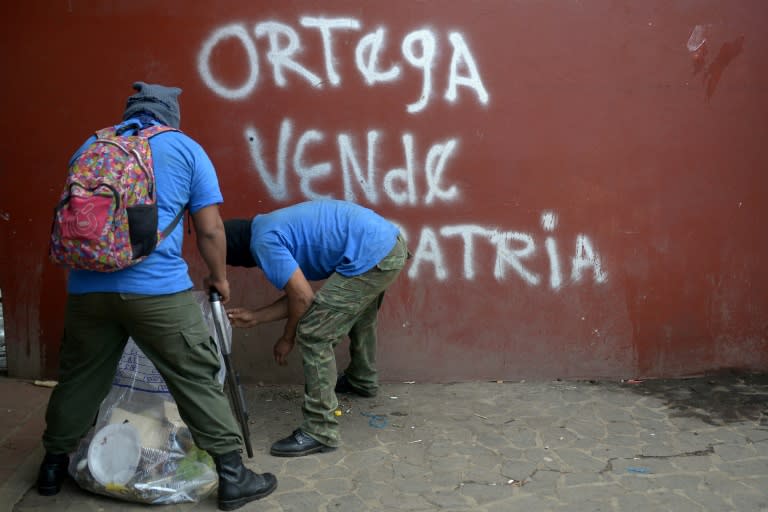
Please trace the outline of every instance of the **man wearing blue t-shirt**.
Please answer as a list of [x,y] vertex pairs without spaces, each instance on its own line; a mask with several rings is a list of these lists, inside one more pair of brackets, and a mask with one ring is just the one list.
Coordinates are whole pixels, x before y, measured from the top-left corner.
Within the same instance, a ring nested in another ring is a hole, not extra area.
[[[257,474],[244,467],[241,457],[242,436],[221,385],[216,379],[220,366],[219,355],[191,289],[193,285],[182,252],[183,222],[180,213],[188,208],[196,232],[197,248],[209,271],[204,285],[217,289],[226,303],[230,292],[226,275],[225,234],[218,207],[222,200],[215,169],[202,147],[191,138],[179,131],[180,115],[178,102],[179,88],[137,82],[132,85],[137,92],[128,99],[122,122],[115,130],[128,136],[153,125],[162,124],[177,129],[160,133],[149,139],[155,177],[159,224],[163,229],[178,222],[169,234],[146,259],[130,267],[114,272],[69,270],[64,335],[61,347],[59,381],[49,400],[43,442],[46,454],[39,471],[37,486],[40,495],[57,494],[67,473],[68,457],[91,426],[101,403],[108,393],[127,340],[131,337],[162,375],[197,445],[213,456],[219,477],[218,504],[222,510],[232,510],[271,493],[278,483],[271,473]],[[73,156],[72,162],[95,140],[92,135]]]
[[[300,345],[305,379],[305,392],[302,425],[289,436],[274,443],[271,448],[271,455],[292,457],[333,450],[340,442],[338,422],[335,415],[338,404],[334,391],[373,397],[378,391],[378,381],[375,364],[377,315],[386,290],[394,281],[406,263],[408,251],[397,227],[371,210],[349,202],[334,200],[324,200],[300,203],[249,219],[225,220],[228,265],[260,268],[268,280],[286,294],[270,305],[254,310],[234,308],[227,311],[234,327],[251,327],[261,323],[287,319],[282,336],[275,343],[273,353],[278,364],[285,365],[287,357],[296,343]],[[350,365],[337,379],[334,348],[346,334],[350,339]],[[327,280],[315,294],[309,281]]]

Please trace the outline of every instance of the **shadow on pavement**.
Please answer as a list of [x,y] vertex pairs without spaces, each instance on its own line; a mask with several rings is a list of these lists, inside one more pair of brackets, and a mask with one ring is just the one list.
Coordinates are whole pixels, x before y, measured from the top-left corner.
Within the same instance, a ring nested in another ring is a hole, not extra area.
[[623,386],[637,393],[654,396],[665,401],[668,407],[676,412],[669,413],[671,417],[684,417],[697,418],[710,425],[721,426],[731,423],[749,421],[756,422],[762,427],[768,428],[768,374],[752,374],[729,372],[730,373],[687,379],[668,379],[648,380]]

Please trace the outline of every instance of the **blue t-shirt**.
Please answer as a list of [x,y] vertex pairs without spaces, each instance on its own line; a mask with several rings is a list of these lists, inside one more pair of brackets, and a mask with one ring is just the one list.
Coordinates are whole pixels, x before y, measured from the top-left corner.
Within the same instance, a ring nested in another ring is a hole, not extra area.
[[[201,146],[185,134],[176,131],[160,133],[150,139],[157,194],[159,229],[164,230],[185,206],[193,213],[205,207],[223,202],[216,173],[212,163]],[[188,272],[188,266],[182,256],[183,226],[183,216],[181,221],[145,260],[131,267],[114,272],[98,272],[72,269],[69,273],[68,292],[74,294],[97,292],[111,292],[161,295],[180,292],[192,288],[193,284]],[[92,135],[73,156],[73,161],[94,139]]]
[[399,230],[396,226],[371,210],[353,203],[337,200],[319,200],[296,204],[265,214],[255,216],[251,223],[251,252],[258,267],[262,269],[267,279],[281,291],[298,267],[307,279],[312,281],[325,279],[335,272],[348,277],[359,275],[371,269],[394,248]]

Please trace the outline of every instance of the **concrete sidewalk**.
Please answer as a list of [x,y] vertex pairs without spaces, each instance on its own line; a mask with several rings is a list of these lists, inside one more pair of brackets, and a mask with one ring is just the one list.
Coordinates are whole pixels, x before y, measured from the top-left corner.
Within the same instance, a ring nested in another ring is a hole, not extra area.
[[[301,388],[297,386],[247,388],[255,456],[246,463],[256,471],[274,471],[280,485],[274,494],[239,510],[272,512],[449,511],[507,512],[512,511],[676,511],[768,511],[768,375],[734,375],[726,377],[636,382],[484,382],[449,384],[385,384],[377,399],[342,398],[343,447],[335,452],[292,459],[273,458],[267,453],[271,442],[290,433],[300,421]],[[35,444],[42,429],[42,415],[49,390],[9,379],[0,379],[4,471],[0,495],[4,509],[17,512],[60,511],[140,511],[148,507],[86,493],[69,481],[60,495],[44,499],[31,488],[40,454]],[[163,506],[162,511],[216,511],[215,495],[200,503]]]

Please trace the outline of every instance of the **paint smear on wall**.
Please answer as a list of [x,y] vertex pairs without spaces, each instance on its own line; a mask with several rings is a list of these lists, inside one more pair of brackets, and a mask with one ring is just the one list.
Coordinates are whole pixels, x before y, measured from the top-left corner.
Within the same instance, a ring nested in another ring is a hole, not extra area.
[[712,25],[700,24],[693,28],[686,44],[688,50],[691,56],[693,65],[693,74],[696,75],[703,71],[702,77],[707,101],[713,96],[725,69],[742,51],[745,38],[743,35],[722,44],[713,61],[707,63],[712,29]]

